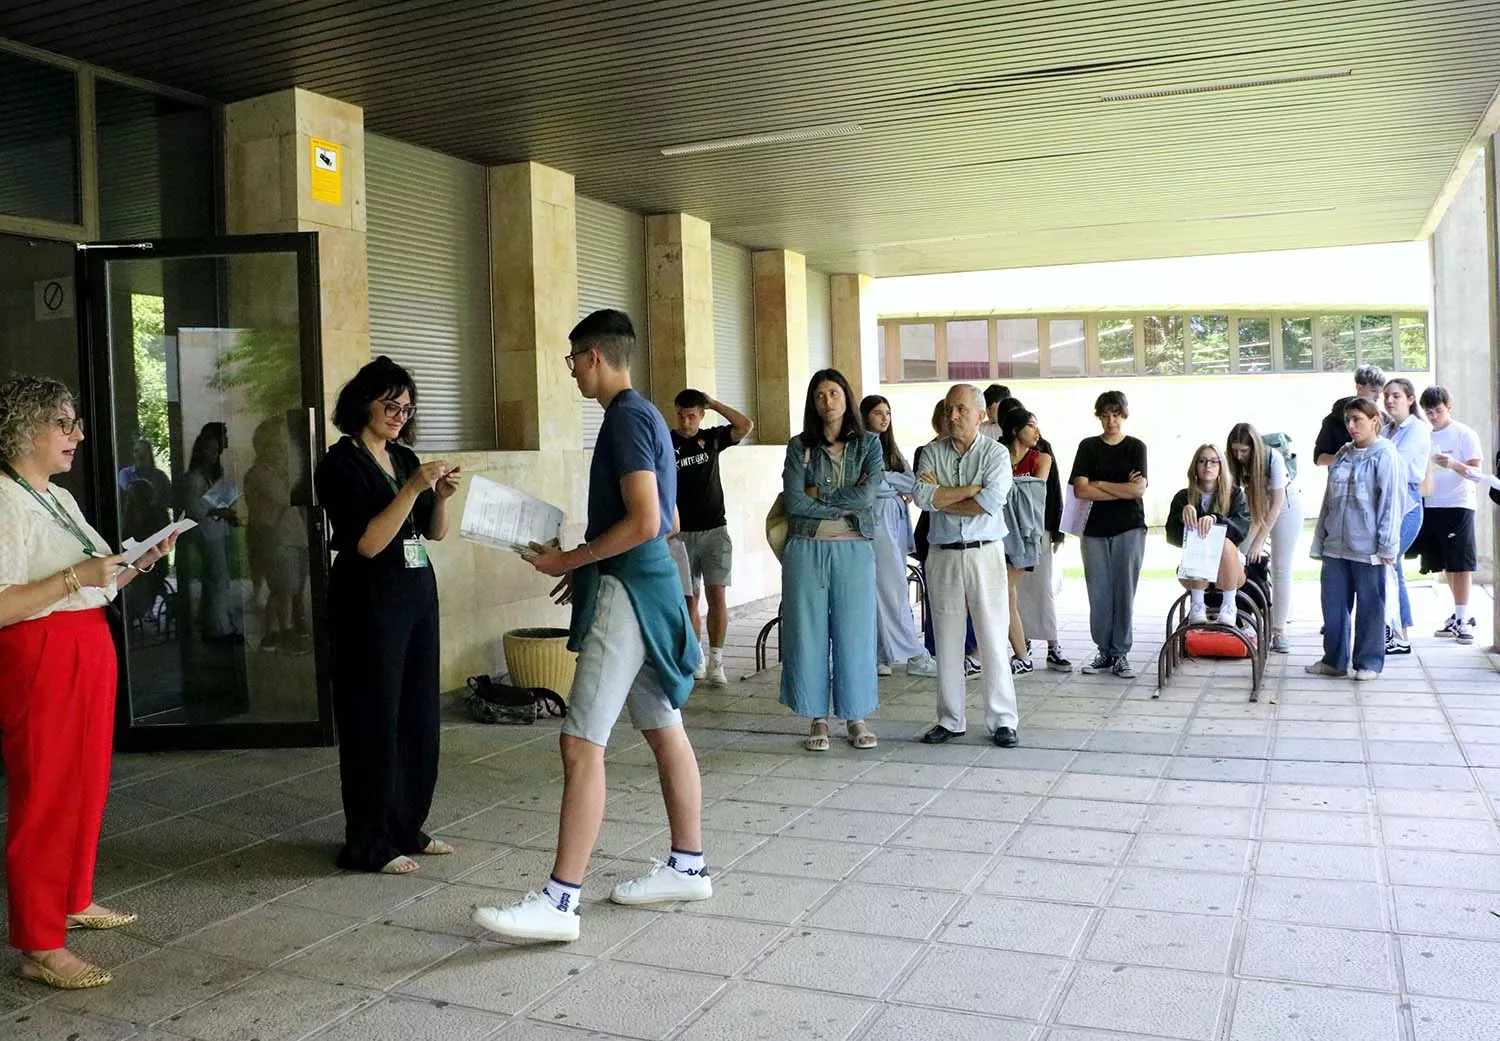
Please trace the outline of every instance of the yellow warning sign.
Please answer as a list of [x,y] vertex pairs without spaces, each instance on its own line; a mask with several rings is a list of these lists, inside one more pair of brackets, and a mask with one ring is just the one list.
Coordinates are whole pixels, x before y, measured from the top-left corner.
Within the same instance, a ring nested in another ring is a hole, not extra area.
[[310,193],[312,200],[341,206],[342,194],[341,147],[335,143],[315,138],[310,140],[310,160],[311,166]]

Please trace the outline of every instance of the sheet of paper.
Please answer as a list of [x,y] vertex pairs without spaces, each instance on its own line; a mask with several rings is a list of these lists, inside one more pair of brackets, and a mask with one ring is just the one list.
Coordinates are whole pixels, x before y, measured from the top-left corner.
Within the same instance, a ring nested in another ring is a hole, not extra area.
[[124,563],[128,565],[135,563],[151,549],[173,534],[180,534],[197,526],[196,522],[186,517],[175,521],[149,536],[143,542],[128,538],[122,543],[121,550],[125,557]]
[[484,545],[523,551],[533,542],[544,544],[559,539],[564,515],[560,508],[518,490],[476,475],[470,480],[460,530],[461,537]]
[[1199,535],[1196,529],[1188,529],[1184,531],[1183,557],[1177,573],[1179,578],[1194,579],[1212,582],[1217,579],[1224,545],[1228,529],[1224,524],[1214,525],[1207,537]]
[[1093,504],[1091,500],[1079,499],[1070,484],[1064,484],[1064,503],[1060,529],[1064,533],[1082,537]]
[[205,503],[212,509],[226,509],[232,506],[239,500],[241,493],[237,485],[225,475],[211,485],[202,497]]

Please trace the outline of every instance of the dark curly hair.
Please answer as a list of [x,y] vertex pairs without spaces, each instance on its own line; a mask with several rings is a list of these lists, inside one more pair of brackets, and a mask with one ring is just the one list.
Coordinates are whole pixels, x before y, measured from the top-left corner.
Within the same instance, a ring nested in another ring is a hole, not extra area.
[[[409,395],[410,403],[415,408],[418,398],[416,386],[408,371],[387,356],[381,355],[362,367],[358,372],[340,391],[334,408],[333,425],[344,434],[355,437],[369,424],[369,404],[378,400],[398,397],[404,390]],[[397,438],[403,444],[411,445],[416,439],[416,421],[414,417],[406,422]]]

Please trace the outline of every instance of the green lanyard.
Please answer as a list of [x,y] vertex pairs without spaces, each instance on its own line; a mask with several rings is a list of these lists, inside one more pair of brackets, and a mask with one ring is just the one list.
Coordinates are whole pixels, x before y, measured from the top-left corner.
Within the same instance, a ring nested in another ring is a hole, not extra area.
[[0,463],[0,466],[8,476],[27,491],[59,525],[77,539],[88,556],[97,556],[98,550],[90,537],[77,525],[49,491],[50,502],[39,493],[7,463]]
[[[394,494],[399,494],[403,484],[383,467],[379,463],[362,438],[354,438],[361,449],[384,478]],[[413,510],[407,517],[406,522],[409,527],[412,538],[417,538],[417,533]],[[392,469],[396,468],[395,458],[391,459]]]

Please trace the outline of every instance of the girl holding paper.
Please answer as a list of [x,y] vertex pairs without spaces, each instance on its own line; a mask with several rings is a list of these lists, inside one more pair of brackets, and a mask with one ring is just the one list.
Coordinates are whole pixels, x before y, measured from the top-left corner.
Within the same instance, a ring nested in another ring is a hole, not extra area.
[[170,553],[176,538],[172,535],[127,566],[123,555],[109,555],[107,544],[84,518],[74,498],[50,479],[70,470],[85,433],[72,396],[63,384],[45,377],[16,376],[0,385],[0,747],[10,788],[6,857],[10,944],[24,953],[17,974],[62,989],[85,989],[110,983],[111,973],[76,956],[64,946],[67,928],[108,929],[133,923],[137,916],[98,905],[92,895],[97,842],[108,790],[117,675],[116,653],[103,609],[119,591]]
[[336,553],[329,591],[330,640],[346,841],[336,861],[341,868],[403,875],[418,868],[412,854],[451,854],[453,847],[422,832],[436,783],[439,746],[439,678],[438,597],[425,543],[443,539],[449,527],[448,502],[460,484],[458,468],[442,460],[421,463],[408,446],[414,438],[417,390],[407,371],[383,355],[363,367],[339,393],[332,421],[346,436],[330,448],[314,474],[318,497],[332,525],[330,548]]
[[1166,533],[1169,544],[1183,546],[1186,532],[1194,531],[1201,537],[1207,537],[1215,525],[1222,524],[1227,528],[1217,580],[1212,583],[1198,579],[1178,579],[1192,596],[1188,624],[1206,624],[1208,620],[1205,592],[1211,587],[1225,594],[1216,619],[1218,625],[1233,626],[1237,624],[1235,593],[1244,584],[1245,576],[1238,548],[1249,532],[1251,516],[1244,494],[1234,482],[1217,447],[1204,443],[1196,450],[1187,475],[1189,485],[1175,495],[1167,514]]

